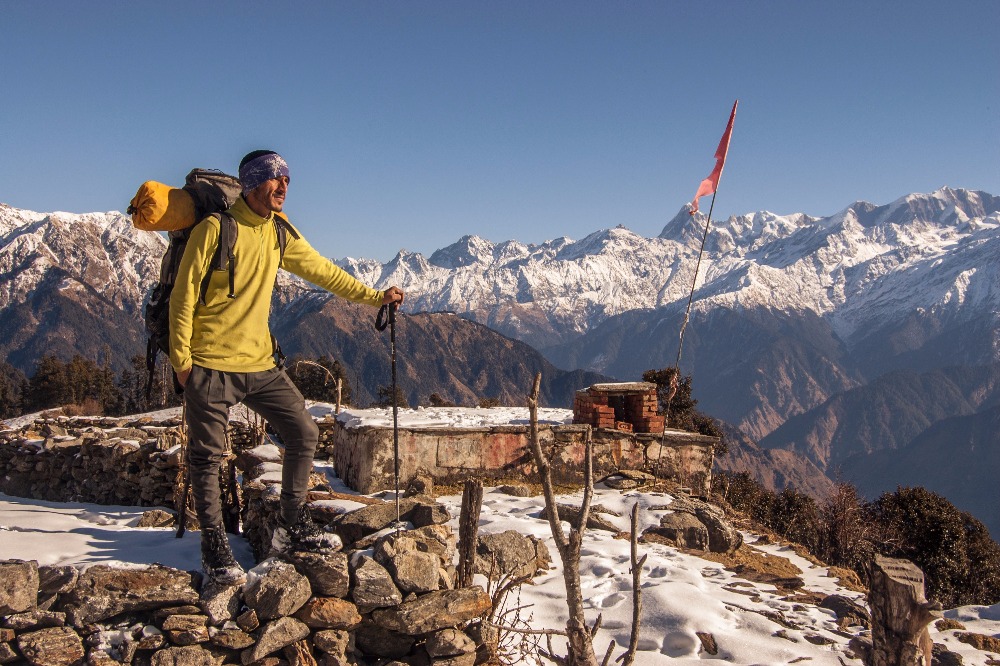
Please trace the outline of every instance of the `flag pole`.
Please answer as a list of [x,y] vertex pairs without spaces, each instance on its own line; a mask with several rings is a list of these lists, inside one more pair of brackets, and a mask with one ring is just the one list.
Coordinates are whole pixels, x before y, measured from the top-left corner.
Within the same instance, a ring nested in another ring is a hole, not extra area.
[[[702,181],[695,196],[690,213],[692,217],[698,210],[698,201],[700,197],[712,193],[712,198],[701,242],[691,287],[679,335],[678,349],[673,374],[670,380],[670,385],[664,413],[664,431],[669,420],[672,403],[679,387],[680,367],[685,332],[689,321],[698,277],[713,213],[714,205],[725,164],[738,104],[735,100],[727,126],[715,154],[716,160],[716,165],[709,177]],[[661,440],[660,456],[662,456],[663,443]]]

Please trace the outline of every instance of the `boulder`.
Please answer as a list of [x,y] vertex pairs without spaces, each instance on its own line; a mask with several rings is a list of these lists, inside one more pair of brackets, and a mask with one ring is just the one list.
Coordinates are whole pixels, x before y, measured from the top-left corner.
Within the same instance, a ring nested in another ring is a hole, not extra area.
[[678,547],[692,550],[707,551],[709,547],[709,535],[707,527],[693,514],[682,512],[673,512],[662,516],[659,527],[652,527],[643,534],[653,532],[674,543]]
[[405,593],[422,593],[434,591],[439,589],[439,578],[440,559],[434,554],[411,550],[397,553],[391,559],[388,569],[398,588]]
[[703,501],[688,497],[678,496],[666,507],[675,512],[686,513],[696,516],[705,526],[708,532],[708,549],[712,552],[730,554],[734,553],[743,542],[741,533],[727,520],[723,511],[716,506]]
[[17,640],[18,648],[26,660],[33,666],[78,666],[86,655],[82,641],[75,631],[67,627],[41,629],[20,635]]
[[265,625],[258,637],[256,644],[241,653],[242,664],[250,664],[307,637],[310,632],[309,628],[297,619],[290,617],[281,617]]
[[233,585],[219,585],[210,581],[203,587],[199,604],[201,611],[207,615],[212,625],[221,625],[226,621],[231,620],[238,614],[241,607],[241,587]]
[[341,660],[346,663],[347,657],[347,653],[352,647],[351,635],[346,631],[329,629],[315,632],[312,639],[316,648],[325,654]]
[[819,607],[833,611],[836,615],[840,624],[844,626],[858,625],[867,628],[871,628],[871,618],[867,609],[849,598],[841,595],[829,595],[820,602]]
[[215,666],[217,661],[210,651],[198,646],[187,646],[185,647],[171,647],[154,652],[150,661],[151,666]]
[[[517,577],[532,577],[541,572],[547,571],[551,563],[551,558],[545,543],[534,537],[523,535],[513,529],[501,533],[483,534],[478,537],[474,572],[487,576],[493,575],[497,579],[506,575]],[[493,571],[495,561],[497,570]]]
[[138,528],[153,528],[170,527],[175,524],[176,519],[175,515],[159,509],[155,509],[145,511],[135,526]]
[[0,615],[25,612],[35,608],[39,591],[39,569],[36,561],[7,560],[0,562]]
[[356,648],[367,655],[385,659],[396,659],[409,654],[416,640],[411,636],[378,626],[369,621],[365,621],[354,631]]
[[244,603],[255,611],[260,620],[269,620],[292,615],[304,605],[311,595],[311,589],[308,579],[299,573],[292,564],[280,560],[272,559],[264,562],[251,570],[244,592]]
[[58,594],[67,592],[75,585],[79,577],[79,572],[75,567],[67,565],[63,566],[56,566],[44,565],[38,567],[39,583],[39,594]]
[[[335,528],[347,544],[351,544],[366,536],[382,530],[396,521],[396,506],[394,501],[381,504],[370,505],[342,515],[335,521]],[[418,528],[434,524],[444,524],[450,520],[450,515],[445,507],[429,497],[419,495],[400,499],[399,504],[400,520],[408,521]]]
[[349,601],[333,597],[313,597],[300,609],[296,612],[295,617],[313,629],[351,629],[360,623],[362,619],[355,604]]
[[352,597],[361,612],[366,613],[374,609],[395,606],[402,602],[403,598],[392,577],[386,569],[372,558],[367,556],[361,556],[358,561],[353,573],[355,579]]
[[161,628],[173,644],[180,646],[189,646],[209,641],[209,634],[207,626],[208,618],[203,615],[178,615],[170,615],[164,620]]
[[434,632],[428,636],[425,645],[428,654],[433,658],[452,657],[476,652],[476,646],[473,640],[463,632],[454,628],[447,628]]
[[155,564],[137,569],[124,569],[101,565],[91,566],[81,573],[76,585],[65,595],[63,607],[71,624],[76,627],[106,619],[124,612],[137,612],[172,606],[196,604],[198,600],[195,583],[197,574],[182,571]]
[[491,608],[491,599],[479,585],[467,588],[432,592],[408,601],[391,608],[384,608],[373,611],[372,619],[378,626],[405,634],[415,636],[457,626],[482,614]]
[[307,578],[315,595],[345,598],[348,594],[350,585],[350,575],[347,555],[341,552],[326,554],[303,552],[294,552],[283,557],[295,566],[296,570]]

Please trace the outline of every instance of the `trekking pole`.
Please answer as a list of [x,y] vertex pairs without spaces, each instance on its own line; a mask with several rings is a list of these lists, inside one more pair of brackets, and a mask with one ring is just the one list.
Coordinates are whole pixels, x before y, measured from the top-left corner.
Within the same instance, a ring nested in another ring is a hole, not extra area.
[[190,490],[190,473],[188,461],[188,442],[186,420],[186,400],[182,398],[182,417],[181,421],[182,445],[181,458],[182,474],[184,481],[182,495],[180,504],[177,508],[178,514],[178,526],[176,532],[176,538],[182,538],[186,530],[187,516],[187,507]]
[[400,521],[400,509],[399,486],[400,468],[398,426],[397,376],[396,363],[395,326],[396,302],[380,307],[375,326],[378,330],[383,332],[388,325],[390,332],[391,383],[393,418],[394,475],[395,487],[396,521],[396,529],[399,530]]

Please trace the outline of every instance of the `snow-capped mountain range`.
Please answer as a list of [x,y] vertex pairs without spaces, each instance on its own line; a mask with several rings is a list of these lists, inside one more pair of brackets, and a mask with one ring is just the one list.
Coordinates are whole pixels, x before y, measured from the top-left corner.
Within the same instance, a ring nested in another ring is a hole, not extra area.
[[[1000,407],[1000,198],[985,192],[944,188],[929,194],[912,194],[885,205],[858,202],[829,217],[761,212],[712,221],[701,262],[680,370],[691,375],[700,410],[727,422],[768,450],[739,454],[771,469],[775,484],[810,484],[808,476],[867,467],[863,458],[889,449],[906,450],[933,426],[937,442],[972,426],[956,422]],[[578,241],[562,237],[536,246],[468,236],[428,257],[403,251],[388,263],[343,258],[337,262],[371,286],[402,285],[408,292],[407,312],[452,311],[537,348],[558,368],[591,370],[623,380],[637,380],[643,370],[673,365],[706,219],[683,208],[657,238],[645,238],[621,226],[595,232]],[[0,206],[0,355],[27,373],[44,353],[119,358],[142,350],[141,301],[157,275],[165,240],[156,234],[136,231],[123,213],[38,213]],[[458,330],[459,318],[412,317],[412,358],[423,355],[414,377],[441,376],[442,354],[458,360],[431,389],[457,402],[488,395],[521,396],[525,376],[541,369],[560,384],[550,395],[568,395],[590,377],[559,372],[536,357],[512,374],[511,369],[534,350],[507,348],[485,328]],[[330,347],[333,327],[343,347],[368,325],[298,279],[282,273],[274,306],[280,309],[276,330],[308,354],[344,352]],[[383,373],[376,339],[351,347],[358,381],[373,392]],[[967,510],[991,510],[992,498],[978,491]],[[977,451],[1000,446],[999,440],[977,441]],[[724,468],[737,469],[742,461],[720,460]],[[778,464],[792,454],[800,457],[795,465]],[[917,479],[933,490],[933,479]]]
[[[803,214],[779,215],[765,211],[712,221],[698,277],[695,305],[701,312],[717,308],[763,308],[814,313],[828,320],[839,337],[849,341],[868,329],[872,321],[882,322],[922,311],[955,313],[964,306],[997,304],[996,244],[1000,231],[1000,198],[978,191],[944,188],[929,194],[912,194],[884,206],[858,201],[831,217],[819,218]],[[342,259],[338,263],[362,280],[377,285],[400,284],[415,310],[455,311],[542,349],[573,340],[614,315],[641,308],[684,307],[690,292],[706,218],[701,212],[690,216],[685,206],[657,238],[645,238],[621,226],[593,233],[578,241],[562,237],[539,245],[526,245],[512,240],[496,243],[471,235],[426,257],[403,250],[386,265],[372,260]]]

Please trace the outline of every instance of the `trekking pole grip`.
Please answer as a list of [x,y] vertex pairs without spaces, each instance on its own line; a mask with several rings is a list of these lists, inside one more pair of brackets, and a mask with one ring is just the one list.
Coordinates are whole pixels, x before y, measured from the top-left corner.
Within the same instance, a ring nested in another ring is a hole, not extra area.
[[376,330],[383,331],[389,326],[395,324],[396,306],[396,302],[382,305],[377,315],[375,324]]

